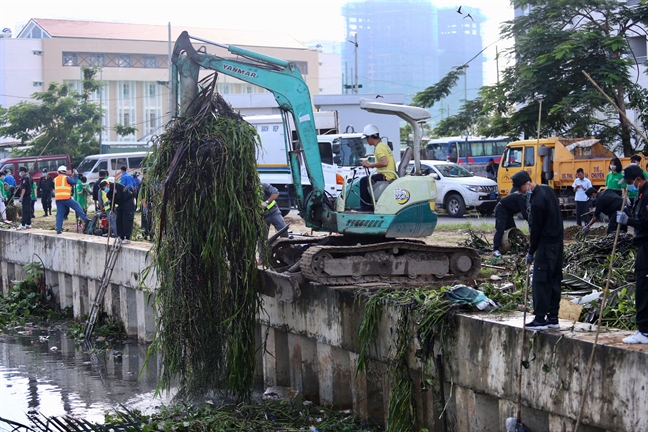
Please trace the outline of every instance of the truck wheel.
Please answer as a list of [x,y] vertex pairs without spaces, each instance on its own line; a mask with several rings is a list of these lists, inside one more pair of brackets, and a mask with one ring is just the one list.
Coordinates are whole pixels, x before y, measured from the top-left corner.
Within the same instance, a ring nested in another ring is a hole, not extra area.
[[465,213],[465,204],[464,200],[461,195],[457,194],[453,194],[446,198],[444,206],[447,212],[451,217],[458,218],[462,217]]

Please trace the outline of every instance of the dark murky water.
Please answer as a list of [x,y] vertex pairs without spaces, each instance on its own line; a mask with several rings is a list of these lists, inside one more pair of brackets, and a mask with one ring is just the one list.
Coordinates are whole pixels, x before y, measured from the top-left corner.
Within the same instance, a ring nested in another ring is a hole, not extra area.
[[165,397],[152,399],[157,384],[158,370],[157,358],[153,356],[149,359],[148,370],[142,371],[147,352],[147,346],[134,343],[121,345],[113,349],[93,355],[88,354],[83,347],[77,346],[60,331],[45,331],[35,330],[30,335],[28,331],[0,335],[0,417],[24,424],[29,425],[27,414],[31,412],[39,412],[47,416],[72,415],[102,424],[105,412],[120,408],[120,404],[130,409],[138,409],[146,413],[169,400]]

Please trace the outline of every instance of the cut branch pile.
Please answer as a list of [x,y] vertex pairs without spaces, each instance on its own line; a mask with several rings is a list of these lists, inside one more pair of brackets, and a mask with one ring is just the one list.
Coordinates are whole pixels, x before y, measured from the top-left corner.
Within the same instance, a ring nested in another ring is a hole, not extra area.
[[259,280],[256,264],[256,246],[264,224],[259,204],[260,185],[256,165],[256,130],[242,119],[215,90],[215,76],[202,81],[203,88],[191,107],[192,116],[175,119],[156,142],[157,149],[147,180],[152,185],[158,185],[156,201],[161,203],[154,215],[157,236],[154,251],[154,265],[160,285],[156,293],[158,317],[155,341],[152,348],[161,353],[163,370],[158,390],[170,390],[171,383],[179,385],[178,397],[182,399],[201,397],[214,391],[236,396],[240,401],[249,399],[254,373],[255,357],[254,323],[261,302],[257,289]]

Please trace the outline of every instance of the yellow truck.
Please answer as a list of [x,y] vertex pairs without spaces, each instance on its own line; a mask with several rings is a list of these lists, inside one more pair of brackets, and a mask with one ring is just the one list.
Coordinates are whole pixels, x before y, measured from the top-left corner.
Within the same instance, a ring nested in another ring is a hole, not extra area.
[[[525,170],[529,173],[533,182],[548,185],[554,189],[557,195],[563,211],[569,214],[575,212],[574,193],[572,186],[578,168],[583,168],[586,177],[590,179],[594,187],[598,188],[605,185],[605,178],[609,170],[610,160],[616,156],[596,139],[550,137],[545,139],[538,139],[511,142],[507,144],[504,155],[501,159],[498,174],[498,185],[500,197],[504,197],[509,194],[512,186],[511,177],[518,171]],[[630,158],[620,158],[623,168],[630,164]],[[640,165],[644,169],[646,160],[642,158]]]

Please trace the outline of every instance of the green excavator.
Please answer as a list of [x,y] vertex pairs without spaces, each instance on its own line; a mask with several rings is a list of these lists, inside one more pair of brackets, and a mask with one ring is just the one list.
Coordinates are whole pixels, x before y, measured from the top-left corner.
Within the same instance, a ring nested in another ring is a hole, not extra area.
[[[361,100],[361,108],[376,113],[396,115],[409,123],[414,131],[414,148],[409,148],[401,159],[395,181],[368,184],[374,212],[360,212],[352,210],[360,205],[359,177],[348,180],[337,198],[326,193],[310,92],[297,66],[293,63],[239,47],[212,42],[183,32],[176,41],[172,56],[174,93],[180,116],[186,113],[198,92],[199,73],[202,68],[230,76],[266,89],[273,94],[282,112],[292,117],[298,139],[286,144],[300,214],[309,228],[329,235],[280,237],[271,244],[271,264],[275,275],[292,280],[304,279],[327,285],[342,285],[363,283],[430,284],[445,278],[466,279],[475,277],[481,269],[481,258],[474,249],[466,247],[445,247],[430,245],[419,239],[432,235],[437,224],[437,215],[434,211],[436,188],[434,180],[420,172],[419,146],[422,133],[420,123],[431,116],[427,110],[415,107]],[[192,41],[221,48],[241,59],[231,59],[208,54],[204,45],[197,50]],[[310,182],[309,194],[305,195],[302,188],[301,167],[303,163]],[[408,168],[413,155],[414,170]]]

